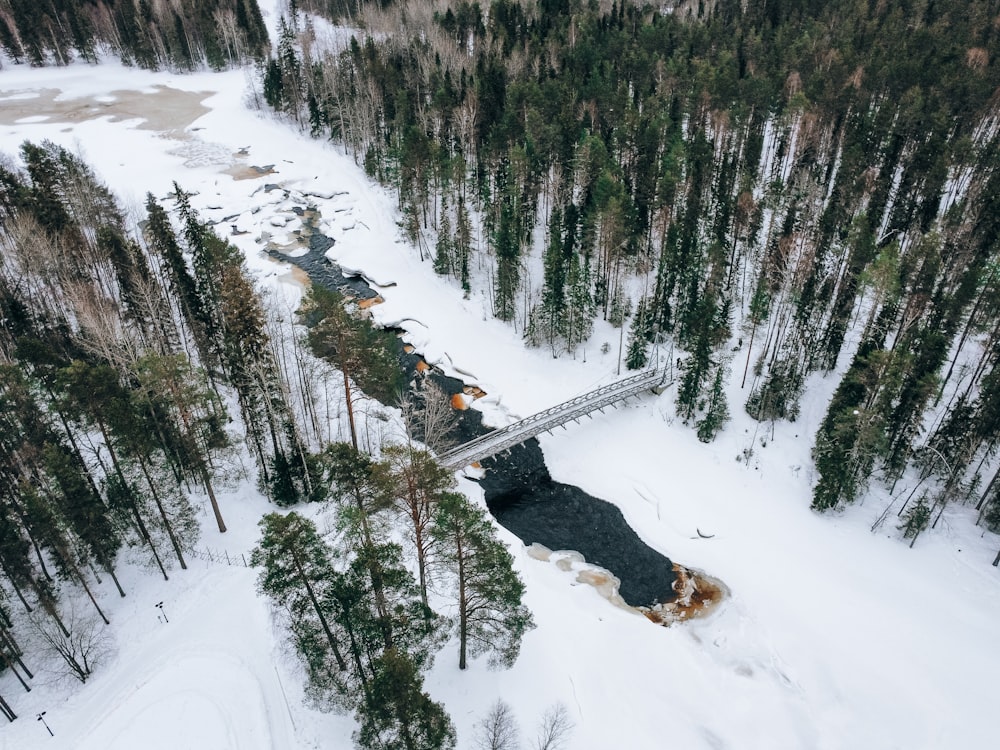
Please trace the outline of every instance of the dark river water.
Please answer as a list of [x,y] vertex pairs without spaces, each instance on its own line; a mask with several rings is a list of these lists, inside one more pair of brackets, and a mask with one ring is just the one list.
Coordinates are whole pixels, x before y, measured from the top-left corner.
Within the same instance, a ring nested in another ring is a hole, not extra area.
[[[482,463],[486,475],[480,481],[488,507],[498,522],[528,545],[536,542],[554,550],[573,550],[582,554],[588,562],[603,567],[620,579],[620,595],[632,606],[649,606],[657,602],[667,602],[676,597],[671,587],[675,577],[670,560],[644,543],[632,529],[616,506],[588,494],[578,487],[554,481],[549,474],[537,440],[532,439]],[[334,241],[315,232],[309,238],[310,252],[295,259],[275,250],[270,253],[276,259],[293,264],[304,270],[313,282],[362,299],[374,297],[375,293],[363,279],[345,276],[338,266],[325,257],[325,252]],[[470,409],[459,413],[454,439],[463,442],[489,431],[477,410]],[[465,383],[432,370],[430,376],[448,395],[460,392]],[[415,353],[407,354],[400,343],[399,356],[412,381],[420,357]]]

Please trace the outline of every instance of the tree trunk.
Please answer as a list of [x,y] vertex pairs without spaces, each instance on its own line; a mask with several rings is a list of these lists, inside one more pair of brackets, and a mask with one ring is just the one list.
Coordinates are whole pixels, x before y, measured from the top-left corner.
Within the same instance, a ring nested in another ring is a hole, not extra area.
[[141,470],[147,482],[164,525],[169,538],[182,569],[186,570],[187,566],[178,540],[158,494],[155,489],[155,485],[150,476],[141,455],[137,455],[137,459]]
[[358,443],[349,378],[346,366],[343,361],[346,356],[343,346],[343,335],[338,333],[338,347],[341,353],[341,365],[344,383],[346,406],[348,414],[352,445],[356,452],[358,449]]
[[100,607],[95,597],[85,579],[84,575],[74,563],[73,568],[76,577],[87,594],[101,618],[107,626],[111,623]]
[[317,598],[302,568],[300,559],[294,550],[289,550],[291,554],[293,563],[306,590],[313,607],[321,623],[322,627],[337,661],[338,666],[341,671],[346,670],[347,666],[341,654],[335,637],[320,606]]
[[426,611],[429,610],[427,591],[426,556],[426,551],[424,547],[423,534],[423,529],[418,519],[414,518],[415,525],[414,529],[415,533],[415,544],[417,556],[419,583],[422,603]]
[[17,717],[17,716],[4,699],[0,695],[0,711],[8,718],[9,722],[13,722]]
[[987,499],[992,489],[1000,476],[1000,467],[998,467],[993,476],[979,500],[976,506],[976,511],[981,511],[977,520],[977,525],[981,519],[983,511],[986,505]]
[[[73,452],[84,468],[84,474],[89,485],[95,496],[100,497],[101,495],[97,486],[85,461],[68,422],[62,411],[56,409],[55,412],[57,414]],[[47,386],[44,387],[49,397],[49,404],[58,403],[56,396],[53,390]]]
[[[150,535],[140,514],[134,498],[129,490],[130,504],[141,535],[149,545],[151,550],[165,580],[169,580],[168,576]],[[114,469],[125,489],[129,489],[128,483],[121,468],[115,451],[111,443],[110,438],[102,421],[97,419],[97,425],[110,455]]]
[[225,533],[227,528],[223,520],[218,502],[216,498],[212,484],[207,470],[202,463],[200,468],[203,484],[206,489],[217,525],[220,533]]
[[25,665],[22,659],[23,652],[18,644],[10,633],[5,629],[1,629],[3,643],[6,647],[8,652],[8,659],[12,658],[20,667],[25,673],[29,679],[33,679],[34,676],[30,669]]
[[13,662],[4,650],[0,649],[0,662],[8,668],[16,677],[26,692],[30,692],[32,688],[25,680],[20,673],[15,667]]
[[33,534],[30,531],[23,516],[22,517],[22,526],[31,543],[36,555],[37,560],[42,573],[47,581],[52,582],[53,579],[46,566],[42,554]]
[[11,584],[11,585],[25,609],[29,614],[33,611],[32,607],[27,602],[20,588],[11,575],[5,564],[0,560],[0,568],[2,568],[7,579]]
[[43,609],[56,623],[64,635],[68,638],[71,634],[59,615],[54,602],[38,585],[32,578],[31,583],[38,598],[39,602]]
[[142,518],[134,499],[129,503],[141,536],[146,541],[165,580],[170,580],[167,573],[150,534]]
[[357,672],[357,677],[360,683],[364,694],[365,704],[370,711],[373,707],[373,702],[369,685],[369,680],[361,660],[361,649],[358,643],[348,614],[344,611],[344,626],[347,630],[351,653]]
[[[369,559],[368,564],[369,574],[372,581],[372,586],[384,641],[385,649],[392,648],[393,642],[392,633],[389,624],[388,607],[382,580],[381,568],[375,560]],[[360,489],[355,486],[354,491],[356,506],[359,512],[364,540],[363,541],[364,547],[369,550],[374,549],[367,513],[364,504]]]
[[105,566],[106,573],[107,572],[113,581],[121,597],[125,598],[126,594],[123,589],[120,583],[112,566],[109,564]]
[[746,379],[748,373],[754,339],[757,327],[758,327],[758,322],[754,319],[752,326],[748,346],[747,357],[744,371],[741,384],[741,390],[745,385]]
[[458,536],[456,547],[458,566],[459,600],[459,616],[460,650],[459,668],[464,671],[467,667],[467,642],[468,620],[468,605],[466,589],[465,560],[461,536]]

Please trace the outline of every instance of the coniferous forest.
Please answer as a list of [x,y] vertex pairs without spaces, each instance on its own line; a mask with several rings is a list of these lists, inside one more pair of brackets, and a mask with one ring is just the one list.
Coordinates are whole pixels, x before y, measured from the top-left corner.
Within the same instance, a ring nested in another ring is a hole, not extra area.
[[[397,200],[401,229],[431,269],[467,296],[483,295],[493,315],[551,357],[576,357],[602,330],[619,334],[624,369],[650,368],[668,350],[676,416],[698,440],[711,443],[738,409],[759,423],[759,438],[735,460],[749,462],[777,421],[794,422],[820,382],[831,395],[815,431],[813,509],[835,513],[879,486],[893,498],[872,527],[894,524],[911,546],[955,504],[969,506],[978,525],[1000,532],[1000,4],[995,0],[669,0],[656,6],[623,0],[378,0],[290,0],[271,41],[256,0],[0,0],[0,44],[6,64],[63,65],[111,54],[133,67],[184,71],[252,64],[259,102],[295,127],[341,147]],[[458,667],[483,654],[493,666],[511,666],[533,622],[514,563],[485,511],[456,491],[454,475],[434,462],[442,399],[427,386],[409,403],[393,342],[337,293],[312,287],[291,322],[257,288],[240,252],[197,213],[182,185],[127,212],[81,157],[55,144],[25,142],[16,156],[0,155],[0,660],[28,691],[38,662],[59,663],[65,675],[86,683],[109,648],[99,587],[128,597],[124,565],[139,563],[165,580],[188,566],[203,524],[223,534],[234,488],[251,483],[274,505],[248,558],[302,668],[308,699],[317,707],[354,713],[358,747],[454,748],[457,732],[444,707],[424,689],[424,675],[451,635]],[[399,444],[381,444],[355,422],[359,400],[403,406]],[[301,505],[324,508],[325,529]],[[506,710],[500,702],[489,719],[499,728]],[[321,18],[350,31],[333,34]],[[16,718],[0,695],[0,713]]]
[[[524,587],[485,512],[454,490],[454,476],[412,441],[359,448],[352,381],[388,400],[399,399],[402,376],[386,335],[352,313],[335,292],[312,291],[299,311],[309,333],[298,337],[253,285],[240,252],[200,219],[180,185],[164,200],[148,194],[142,218],[133,222],[85,162],[59,145],[25,143],[18,161],[0,161],[0,532],[0,667],[10,669],[28,690],[38,661],[64,663],[63,672],[85,683],[108,649],[108,620],[93,589],[106,577],[126,596],[116,572],[122,558],[146,565],[165,579],[185,567],[199,536],[199,511],[191,497],[204,498],[210,525],[225,533],[225,509],[216,492],[250,480],[276,506],[321,502],[336,520],[333,536],[297,513],[265,515],[260,524],[262,537],[249,562],[261,568],[259,590],[274,602],[308,677],[308,693],[318,706],[356,712],[359,747],[377,747],[404,734],[424,748],[454,744],[454,731],[445,710],[422,690],[422,673],[452,631],[457,637],[460,668],[473,656],[487,653],[496,665],[512,665],[532,618],[521,602]],[[330,408],[342,377],[350,443],[331,432]],[[409,424],[426,434],[427,392],[407,409]],[[457,613],[449,620],[431,607],[453,604]],[[435,602],[427,596],[431,579],[437,583]]]
[[[486,276],[493,313],[555,356],[575,353],[598,317],[623,330],[628,368],[647,367],[654,343],[672,341],[679,356],[676,410],[702,441],[711,441],[736,407],[763,423],[796,419],[808,379],[843,372],[818,433],[813,453],[819,476],[812,503],[819,510],[835,509],[862,497],[871,478],[892,486],[909,467],[920,473],[920,492],[895,509],[907,536],[913,539],[953,502],[974,504],[991,529],[1000,523],[998,491],[1000,308],[1000,139],[1000,7],[991,0],[687,2],[656,4],[567,0],[462,2],[362,3],[294,2],[260,80],[265,102],[317,137],[334,139],[397,196],[405,231],[433,266],[469,291],[471,270]],[[295,9],[306,9],[357,30],[348,42],[328,42]],[[725,382],[739,382],[741,403],[727,404]]]
[[130,0],[0,0],[0,48],[15,64],[25,62],[35,66],[50,64],[66,65],[75,59],[95,63],[102,52],[113,54],[126,64],[148,69],[192,70],[206,65],[218,69],[263,57],[269,48],[268,36],[257,0],[184,0],[166,3]]

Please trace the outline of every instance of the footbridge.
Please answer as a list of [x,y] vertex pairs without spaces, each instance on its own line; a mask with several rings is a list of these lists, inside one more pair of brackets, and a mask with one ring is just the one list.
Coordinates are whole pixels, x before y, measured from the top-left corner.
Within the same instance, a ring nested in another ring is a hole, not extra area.
[[490,457],[537,435],[643,392],[657,390],[663,386],[667,371],[651,367],[638,374],[601,387],[502,428],[497,429],[454,448],[438,456],[438,463],[450,469],[457,470],[477,461]]

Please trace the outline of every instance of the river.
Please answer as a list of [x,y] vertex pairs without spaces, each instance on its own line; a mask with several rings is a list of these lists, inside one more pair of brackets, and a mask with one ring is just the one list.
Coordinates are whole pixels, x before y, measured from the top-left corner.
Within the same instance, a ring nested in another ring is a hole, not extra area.
[[[676,597],[672,587],[676,577],[672,563],[667,557],[645,544],[628,524],[620,510],[611,503],[592,496],[578,487],[553,480],[549,474],[538,441],[533,438],[499,455],[481,462],[485,475],[479,480],[489,509],[499,523],[528,545],[538,543],[552,550],[571,550],[581,553],[588,562],[606,569],[620,580],[619,593],[628,605],[646,607],[671,601]],[[303,270],[312,282],[359,299],[373,298],[378,294],[359,276],[346,276],[325,254],[334,241],[312,230],[313,217],[303,216],[308,252],[295,257],[273,248],[268,253],[277,260],[293,264]],[[477,410],[460,411],[453,438],[460,443],[490,431]],[[466,384],[432,369],[428,376],[447,394],[460,393]],[[406,351],[400,341],[398,355],[411,383],[416,375],[419,353]],[[282,189],[268,184],[267,189]]]

